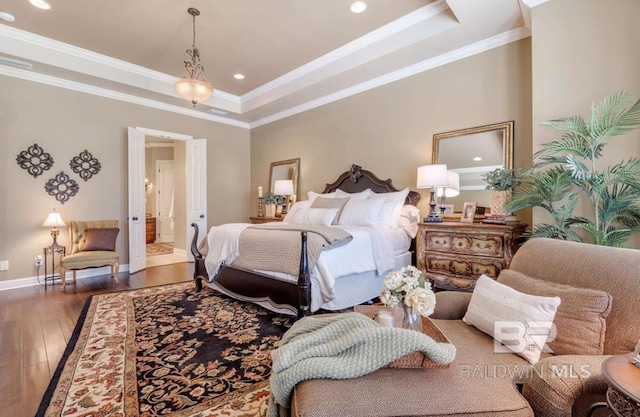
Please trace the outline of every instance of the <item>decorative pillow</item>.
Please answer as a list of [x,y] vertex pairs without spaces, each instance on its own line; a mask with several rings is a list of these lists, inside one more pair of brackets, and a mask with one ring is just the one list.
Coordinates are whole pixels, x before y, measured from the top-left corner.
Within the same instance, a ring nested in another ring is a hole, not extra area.
[[317,197],[311,205],[311,208],[334,208],[338,209],[337,213],[333,220],[332,224],[337,225],[341,213],[344,206],[350,199],[349,197],[345,198],[331,198]]
[[378,226],[385,227],[398,228],[400,220],[401,212],[407,196],[409,192],[409,187],[397,192],[383,193],[373,193],[369,198],[370,200],[377,199],[382,199],[385,203],[381,210],[380,217],[378,221]]
[[311,206],[311,201],[307,200],[308,201],[303,201],[297,202],[290,208],[282,221],[284,223],[294,224],[295,223],[291,220],[296,217],[296,213],[302,210],[308,210]]
[[298,210],[295,216],[291,220],[291,224],[307,225],[330,226],[337,214],[338,209],[334,208],[311,208],[304,210]]
[[610,313],[612,305],[612,296],[604,291],[574,287],[530,277],[516,271],[508,270],[503,270],[498,277],[498,281],[516,290],[539,296],[557,296],[562,300],[554,320],[557,332],[553,340],[548,341],[549,346],[556,355],[602,355],[604,351],[604,343],[606,327],[606,318]]
[[367,189],[363,191],[356,193],[349,193],[339,189],[338,188],[335,192],[335,193],[337,197],[342,198],[348,197],[354,200],[364,200],[368,198],[373,194],[374,194],[372,190],[371,189]]
[[334,192],[332,193],[317,193],[312,191],[308,191],[310,192],[307,192],[308,200],[312,203],[319,196],[321,196],[325,198],[335,198],[339,196]]
[[409,237],[413,239],[417,235],[418,229],[418,224],[420,221],[420,210],[416,206],[410,205],[403,205],[401,210],[401,214],[399,223],[399,227],[405,231]]
[[372,200],[369,199],[365,200],[350,200],[345,205],[340,216],[338,224],[345,226],[367,226],[371,227],[376,226],[381,209],[384,203],[383,199],[378,199]]
[[512,351],[525,358],[529,363],[534,364],[538,362],[548,336],[552,332],[553,322],[557,309],[561,302],[560,297],[545,297],[526,294],[495,281],[483,274],[478,279],[463,321],[475,327],[494,338],[494,351]]
[[116,239],[119,232],[119,228],[89,228],[87,231],[87,235],[83,249],[83,251],[115,251]]

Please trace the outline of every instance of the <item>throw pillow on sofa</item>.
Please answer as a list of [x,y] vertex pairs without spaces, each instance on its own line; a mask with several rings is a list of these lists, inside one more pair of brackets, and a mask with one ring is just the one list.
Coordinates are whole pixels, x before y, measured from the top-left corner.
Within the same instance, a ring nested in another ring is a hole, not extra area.
[[606,319],[611,310],[612,302],[611,295],[603,291],[585,288],[579,288],[533,278],[518,272],[509,270],[502,270],[497,281],[519,291],[541,296],[558,296],[561,300],[554,321],[557,333],[554,339],[546,342],[556,355],[601,355],[604,351],[604,343],[606,327]]
[[561,302],[560,297],[547,297],[525,294],[505,285],[495,281],[483,274],[477,281],[466,313],[462,320],[494,338],[496,351],[501,350],[501,345],[526,359],[529,363],[534,364],[538,362],[548,336],[552,332],[553,322],[557,309]]

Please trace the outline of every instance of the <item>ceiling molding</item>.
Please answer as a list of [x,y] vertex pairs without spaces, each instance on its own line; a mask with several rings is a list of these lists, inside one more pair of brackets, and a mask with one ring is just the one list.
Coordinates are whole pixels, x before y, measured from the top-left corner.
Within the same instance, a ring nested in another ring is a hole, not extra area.
[[46,75],[33,72],[8,67],[0,66],[0,75],[4,75],[25,80],[85,93],[89,94],[121,101],[170,112],[242,128],[249,129],[249,124],[245,122],[235,120],[209,114],[179,106],[139,97],[89,85]]
[[523,39],[530,36],[530,32],[527,28],[521,27],[509,31],[441,55],[384,75],[348,88],[308,102],[281,112],[271,115],[250,123],[251,129],[261,126],[343,99],[414,75],[444,65]]
[[136,129],[142,132],[146,135],[151,136],[158,138],[165,139],[186,141],[187,140],[192,140],[194,136],[182,134],[164,131],[141,127],[136,127]]

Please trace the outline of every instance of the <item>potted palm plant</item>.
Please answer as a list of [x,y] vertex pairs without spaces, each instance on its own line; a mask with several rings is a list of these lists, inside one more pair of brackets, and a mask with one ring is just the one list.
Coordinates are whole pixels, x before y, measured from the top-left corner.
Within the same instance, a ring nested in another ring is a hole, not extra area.
[[[626,134],[640,126],[640,100],[633,102],[629,94],[621,91],[606,98],[598,105],[592,104],[588,122],[578,115],[548,121],[543,124],[564,132],[560,138],[544,145],[534,156],[534,165],[521,175],[521,185],[514,192],[512,199],[507,205],[510,210],[518,210],[528,207],[540,207],[549,213],[553,222],[535,224],[530,237],[547,237],[612,246],[622,246],[633,233],[640,231],[640,159],[635,157],[602,168],[599,162],[607,143],[614,138]],[[585,216],[574,213],[579,201],[588,201],[588,212]]]
[[482,175],[483,180],[487,183],[486,189],[491,190],[490,195],[490,202],[491,214],[507,216],[511,214],[511,212],[505,209],[506,203],[510,201],[513,188],[517,185],[518,181],[514,170],[505,168],[499,168]]

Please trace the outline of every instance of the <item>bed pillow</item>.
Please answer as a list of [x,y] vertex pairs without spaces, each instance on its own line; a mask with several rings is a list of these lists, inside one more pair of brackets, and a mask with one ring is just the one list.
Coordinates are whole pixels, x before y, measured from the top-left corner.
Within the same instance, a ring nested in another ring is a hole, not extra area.
[[295,216],[291,219],[292,223],[290,224],[303,225],[330,226],[337,214],[338,209],[334,208],[310,208],[305,210],[298,210]]
[[525,294],[492,279],[483,274],[477,281],[466,313],[463,318],[464,322],[475,327],[494,338],[494,348],[496,352],[510,350],[526,359],[529,363],[534,364],[538,362],[548,336],[552,331],[553,321],[561,301],[559,297],[547,297]]
[[336,193],[335,192],[331,193],[317,193],[312,191],[308,191],[310,192],[307,192],[308,202],[309,200],[312,204],[316,198],[320,196],[324,198],[334,198],[338,197]]
[[399,227],[401,212],[407,196],[409,192],[409,187],[397,192],[383,193],[372,193],[369,199],[382,199],[384,202],[378,221],[378,226],[385,227],[397,228]]
[[611,310],[612,302],[612,296],[607,292],[585,288],[579,288],[530,277],[516,271],[508,270],[503,270],[498,277],[498,281],[516,290],[539,296],[558,296],[562,300],[554,320],[557,332],[554,339],[547,343],[556,355],[602,355],[604,351],[604,343],[606,327],[606,319]]
[[420,221],[420,210],[416,206],[410,205],[403,205],[401,210],[401,214],[399,223],[399,227],[405,231],[409,237],[413,239],[417,235],[418,229],[418,224]]
[[298,215],[300,215],[299,211],[309,209],[311,206],[311,201],[303,201],[297,202],[291,206],[287,213],[282,221],[284,223],[295,224],[292,219],[293,219]]
[[119,228],[87,228],[87,234],[84,246],[82,251],[115,251],[116,239],[119,232]]
[[377,225],[379,214],[384,202],[383,200],[379,199],[372,200],[368,199],[364,200],[349,200],[345,205],[340,216],[338,224],[345,226],[366,226],[373,227]]
[[349,198],[334,198],[316,197],[311,205],[311,208],[336,208],[338,211],[332,222],[334,225],[338,224],[339,217],[345,204],[351,199]]
[[336,189],[335,193],[337,197],[342,198],[348,197],[354,200],[363,200],[369,198],[373,193],[372,189],[367,189],[363,191],[355,193],[349,193],[344,191],[340,189]]

